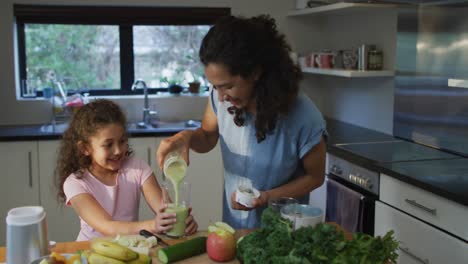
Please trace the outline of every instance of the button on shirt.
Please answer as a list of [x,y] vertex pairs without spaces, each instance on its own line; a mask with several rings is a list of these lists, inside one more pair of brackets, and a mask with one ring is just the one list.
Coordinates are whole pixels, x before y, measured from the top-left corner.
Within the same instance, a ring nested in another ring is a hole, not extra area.
[[[309,151],[321,141],[323,135],[326,135],[326,125],[322,115],[310,99],[301,92],[287,115],[280,115],[273,133],[267,133],[266,138],[258,144],[255,134],[255,116],[246,112],[244,125],[240,127],[233,122],[233,115],[229,114],[228,107],[233,106],[228,102],[219,102],[216,90],[212,90],[210,96],[212,107],[217,117],[224,171],[223,221],[227,222],[235,228],[255,228],[260,226],[261,213],[265,208],[260,208],[249,211],[235,210],[231,208],[231,195],[239,185],[249,185],[261,191],[273,189],[280,186],[305,173],[301,160]],[[299,199],[303,203],[308,203],[308,195]]]

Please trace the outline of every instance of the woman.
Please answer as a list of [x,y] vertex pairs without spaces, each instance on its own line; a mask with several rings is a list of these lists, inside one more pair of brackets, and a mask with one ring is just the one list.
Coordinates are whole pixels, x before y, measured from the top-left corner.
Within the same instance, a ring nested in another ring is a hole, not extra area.
[[[224,179],[223,220],[236,228],[253,228],[259,226],[261,213],[270,200],[285,196],[294,197],[307,204],[309,192],[323,184],[326,147],[324,140],[325,130],[325,122],[321,114],[308,97],[298,92],[301,75],[300,69],[289,56],[290,48],[283,35],[277,31],[274,19],[267,16],[259,16],[248,19],[230,16],[221,19],[212,27],[204,38],[199,52],[200,58],[205,67],[205,75],[213,86],[200,129],[193,131],[183,131],[161,142],[158,151],[158,162],[161,167],[165,156],[171,150],[182,148],[187,161],[189,148],[201,153],[211,151],[220,139],[224,170]],[[260,196],[253,201],[253,208],[248,208],[236,202],[235,191],[238,186],[247,183],[260,191]]]

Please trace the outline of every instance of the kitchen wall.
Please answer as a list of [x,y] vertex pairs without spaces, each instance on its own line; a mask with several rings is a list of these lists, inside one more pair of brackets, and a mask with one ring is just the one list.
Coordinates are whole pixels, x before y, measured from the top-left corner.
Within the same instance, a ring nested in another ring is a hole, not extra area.
[[[0,103],[5,110],[0,112],[0,125],[9,124],[33,124],[49,122],[51,115],[50,103],[43,100],[17,100],[14,56],[14,35],[12,3],[45,4],[105,5],[178,6],[194,6],[231,7],[232,13],[247,16],[267,13],[276,19],[280,30],[285,33],[295,52],[302,53],[327,49],[344,49],[357,46],[363,43],[373,43],[384,50],[385,69],[395,69],[397,9],[379,8],[347,11],[309,17],[286,17],[287,12],[294,7],[295,0],[258,0],[254,1],[244,0],[199,0],[195,1],[171,0],[132,1],[126,0],[100,0],[96,1],[78,0],[63,1],[49,0],[28,1],[24,0],[5,0],[0,3]],[[393,95],[394,89],[393,78],[361,78],[355,79],[331,76],[306,74],[301,86],[303,90],[317,105],[326,116],[383,132],[392,135],[393,121]],[[207,102],[206,97],[167,97],[163,98],[150,95],[150,105],[155,107],[163,119],[201,119]],[[130,120],[137,120],[141,118],[142,96],[135,96],[125,99],[110,97],[125,108]]]
[[[397,9],[374,8],[372,9],[345,11],[345,10],[309,17],[289,17],[286,22],[286,27],[290,34],[290,39],[296,51],[303,53],[328,49],[334,50],[348,49],[364,43],[369,44],[376,44],[378,48],[384,50],[384,69],[394,69],[395,62],[397,25]],[[393,77],[377,78],[348,78],[332,76],[305,74],[305,79],[302,84],[302,88],[315,102],[324,114],[333,118],[383,132],[392,135],[393,123],[393,98],[394,88]]]
[[[14,42],[13,3],[30,4],[51,4],[58,5],[62,4],[75,5],[112,5],[153,6],[188,6],[211,7],[230,7],[233,14],[237,15],[250,16],[267,13],[276,18],[280,29],[284,31],[284,13],[294,5],[293,1],[275,0],[257,0],[253,1],[245,0],[134,0],[69,0],[65,1],[51,0],[2,0],[0,4],[0,103],[4,111],[0,111],[0,125],[19,124],[39,124],[49,122],[51,118],[51,107],[49,102],[41,99],[17,100],[17,92],[15,88],[17,82],[14,51],[15,47]],[[207,102],[207,97],[166,97],[162,98],[150,95],[150,105],[155,107],[160,114],[162,119],[201,119]],[[135,96],[123,99],[115,97],[109,97],[124,107],[130,120],[137,120],[141,118],[141,109],[143,105],[142,97]]]

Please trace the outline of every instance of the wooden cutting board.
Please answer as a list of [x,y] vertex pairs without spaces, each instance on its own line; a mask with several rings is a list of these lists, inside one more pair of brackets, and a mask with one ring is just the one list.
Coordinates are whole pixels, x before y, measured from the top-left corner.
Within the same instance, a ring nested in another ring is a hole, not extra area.
[[[206,253],[200,255],[189,258],[175,263],[199,264],[206,263],[221,263],[211,260]],[[171,245],[176,244],[185,241],[185,240],[199,236],[207,236],[207,232],[201,231],[194,235],[186,238],[178,239],[170,239],[162,237],[167,244]],[[162,264],[157,257],[157,250],[161,248],[161,246],[158,246],[150,250],[152,258],[153,263]],[[237,230],[235,234],[236,240],[241,237],[253,231],[255,229],[243,229],[241,230]],[[335,223],[327,223],[336,226],[337,230],[344,232],[346,239],[352,239],[352,234],[345,231],[342,227]],[[231,264],[236,263],[241,263],[236,259],[229,262],[222,262],[225,263]]]
[[[219,263],[210,259],[206,253],[200,255],[189,258],[175,263],[185,263],[189,264],[202,263]],[[196,234],[192,236],[185,238],[177,239],[173,239],[161,237],[164,241],[170,245],[173,245],[187,240],[195,237],[202,236],[206,236],[209,234],[205,231],[201,231]],[[157,252],[162,246],[158,246],[151,249],[150,254],[152,257],[152,263],[160,264],[161,263],[157,257]],[[253,231],[253,230],[244,229],[246,230],[240,230],[236,231],[236,241],[240,237],[245,235]],[[236,258],[232,261],[228,262],[222,262],[227,264],[236,263],[240,263]]]

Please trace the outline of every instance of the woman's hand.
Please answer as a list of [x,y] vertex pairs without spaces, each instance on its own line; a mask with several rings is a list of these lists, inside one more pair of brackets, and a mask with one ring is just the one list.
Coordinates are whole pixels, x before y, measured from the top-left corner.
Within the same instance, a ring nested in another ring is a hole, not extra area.
[[194,234],[197,230],[198,229],[198,225],[194,218],[192,214],[192,209],[190,206],[189,210],[189,214],[185,222],[186,222],[186,225],[185,234],[188,235]]
[[165,157],[169,152],[177,150],[182,150],[181,154],[184,159],[189,166],[189,152],[190,142],[192,135],[193,131],[185,130],[187,131],[182,131],[169,138],[162,140],[158,148],[157,153],[157,158],[160,168],[163,168],[164,162]]
[[231,196],[231,205],[233,209],[238,210],[242,210],[247,211],[260,207],[262,207],[268,204],[269,196],[268,192],[264,191],[260,191],[260,196],[257,198],[253,199],[252,203],[253,207],[251,208],[245,206],[237,202],[236,201],[236,192],[233,192]]
[[166,213],[165,210],[167,207],[167,205],[162,205],[157,212],[154,223],[153,232],[159,234],[164,233],[171,229],[172,229],[173,225],[176,221],[176,213]]

